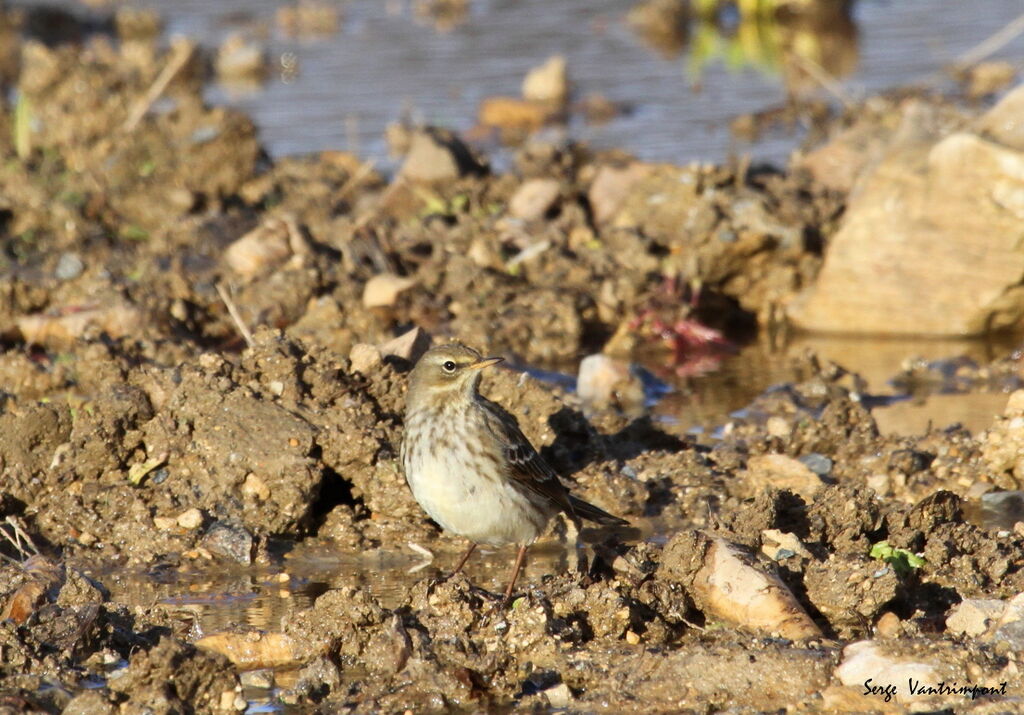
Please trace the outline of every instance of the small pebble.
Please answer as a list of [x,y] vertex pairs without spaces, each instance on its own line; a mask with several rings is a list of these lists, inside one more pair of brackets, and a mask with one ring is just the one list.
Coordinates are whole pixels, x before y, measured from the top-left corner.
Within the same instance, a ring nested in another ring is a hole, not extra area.
[[78,277],[84,271],[84,264],[81,258],[76,253],[68,252],[61,255],[55,269],[55,275],[58,280],[64,281],[71,280]]
[[202,513],[196,508],[190,508],[179,515],[177,519],[177,525],[185,529],[195,529],[202,525],[203,519]]

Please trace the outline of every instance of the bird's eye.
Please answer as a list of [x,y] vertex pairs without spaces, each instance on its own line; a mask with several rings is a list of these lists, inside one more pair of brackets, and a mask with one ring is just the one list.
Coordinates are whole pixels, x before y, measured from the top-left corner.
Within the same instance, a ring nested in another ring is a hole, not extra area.
[[442,366],[443,370],[447,373],[452,373],[456,370],[456,365],[454,361],[448,360],[443,363]]

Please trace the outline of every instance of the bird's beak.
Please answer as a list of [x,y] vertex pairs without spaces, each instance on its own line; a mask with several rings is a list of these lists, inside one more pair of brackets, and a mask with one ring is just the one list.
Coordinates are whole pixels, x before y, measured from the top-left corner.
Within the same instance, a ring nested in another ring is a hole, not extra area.
[[505,359],[501,357],[487,357],[465,366],[469,369],[474,370],[480,370],[501,362]]

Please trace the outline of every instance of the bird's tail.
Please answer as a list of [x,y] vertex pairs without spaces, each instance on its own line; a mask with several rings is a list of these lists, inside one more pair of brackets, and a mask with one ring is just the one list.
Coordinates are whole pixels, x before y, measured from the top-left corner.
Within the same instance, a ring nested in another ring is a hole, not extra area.
[[573,512],[576,516],[596,523],[603,526],[628,526],[629,522],[623,519],[610,514],[599,508],[587,502],[573,496],[569,494],[569,499]]

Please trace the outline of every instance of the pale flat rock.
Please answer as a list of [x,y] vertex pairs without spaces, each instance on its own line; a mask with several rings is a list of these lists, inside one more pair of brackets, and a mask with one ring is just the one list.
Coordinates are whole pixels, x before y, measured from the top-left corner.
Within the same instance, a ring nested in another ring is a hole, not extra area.
[[895,688],[894,697],[904,703],[914,697],[908,693],[908,684],[911,680],[928,685],[934,685],[941,679],[939,669],[931,663],[902,659],[888,653],[874,641],[858,641],[846,646],[843,651],[843,660],[836,669],[835,674],[843,685],[864,689],[869,680],[872,686],[884,687],[889,686]]
[[789,306],[789,317],[798,328],[820,332],[922,335],[974,335],[1011,326],[1024,317],[1024,248],[1019,240],[1024,233],[1024,154],[969,133],[956,132],[928,148],[912,142],[896,148],[856,185],[841,228],[832,240],[817,282]]
[[653,170],[651,165],[635,162],[623,167],[603,166],[598,170],[588,192],[588,199],[594,213],[595,220],[600,223],[611,219],[617,212],[633,188],[646,176]]
[[393,339],[378,345],[377,349],[382,357],[397,357],[415,363],[432,345],[432,336],[419,327],[415,327],[405,333]]
[[428,128],[414,132],[406,158],[399,172],[399,177],[410,180],[426,182],[441,182],[454,180],[464,175],[481,172],[482,168],[462,141],[449,131],[433,128]]
[[513,217],[528,221],[535,221],[541,219],[557,202],[560,192],[560,184],[557,180],[538,178],[525,181],[512,196],[509,203],[509,212]]
[[400,294],[415,284],[416,280],[409,277],[403,277],[388,273],[372,276],[365,285],[362,297],[364,308],[387,307],[393,305]]
[[748,484],[748,488],[754,492],[759,492],[768,487],[788,490],[801,496],[809,503],[817,492],[825,486],[822,478],[802,462],[782,454],[766,454],[752,457],[748,460],[747,469],[740,475]]
[[270,220],[250,231],[230,244],[224,253],[224,260],[233,271],[244,279],[250,279],[270,271],[278,266],[292,255],[287,226],[283,221]]
[[976,126],[977,130],[997,142],[1014,149],[1024,151],[1024,84],[1020,84],[1009,92],[994,106],[979,119]]
[[946,620],[947,629],[952,633],[963,634],[970,636],[978,636],[984,633],[988,628],[990,623],[1001,616],[1006,608],[1006,603],[998,599],[966,599],[951,609],[950,614]]
[[568,77],[565,57],[558,55],[551,57],[543,64],[530,70],[524,78],[522,85],[522,92],[523,98],[529,101],[557,104],[563,103],[568,95]]
[[581,360],[577,381],[577,393],[587,406],[601,410],[612,405],[634,408],[642,405],[644,397],[643,384],[639,378],[630,368],[630,363],[598,353],[587,356]]
[[353,372],[367,374],[376,367],[382,364],[382,355],[376,346],[363,343],[359,343],[353,346],[349,354],[350,367]]

